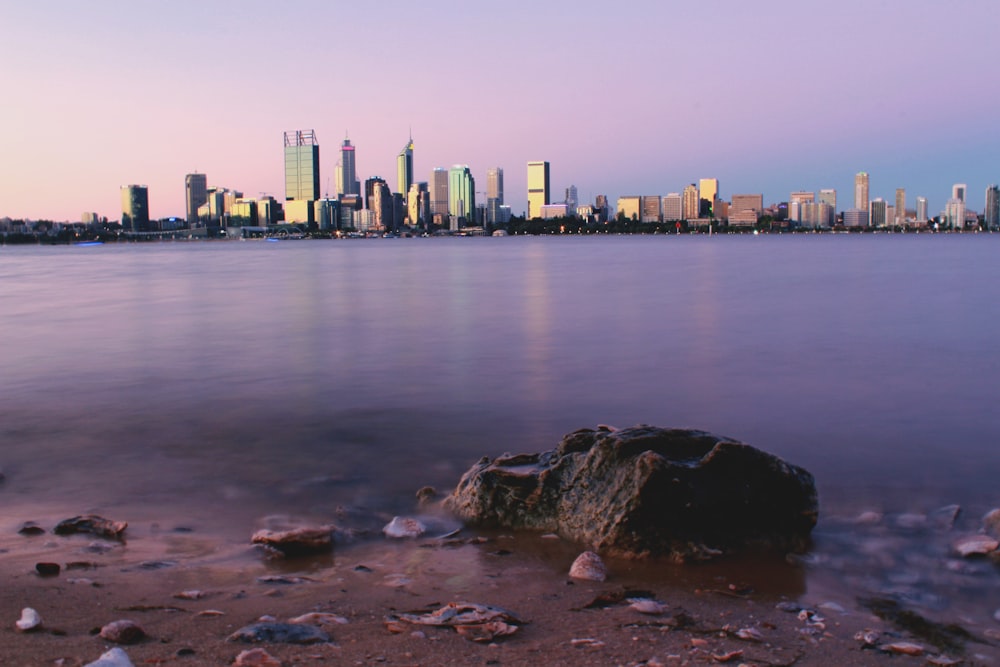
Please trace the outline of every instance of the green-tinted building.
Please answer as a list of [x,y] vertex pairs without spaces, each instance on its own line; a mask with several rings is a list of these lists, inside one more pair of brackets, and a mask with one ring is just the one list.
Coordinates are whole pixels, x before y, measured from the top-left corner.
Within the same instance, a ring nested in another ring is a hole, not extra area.
[[131,231],[150,231],[150,226],[148,196],[148,188],[144,185],[129,185],[121,187],[122,215],[121,222],[123,229]]
[[285,160],[286,200],[296,200],[315,201],[320,198],[319,149],[316,136],[313,130],[284,132],[284,156]]
[[454,217],[471,220],[475,211],[475,183],[468,165],[454,165],[449,171],[448,192],[449,214]]

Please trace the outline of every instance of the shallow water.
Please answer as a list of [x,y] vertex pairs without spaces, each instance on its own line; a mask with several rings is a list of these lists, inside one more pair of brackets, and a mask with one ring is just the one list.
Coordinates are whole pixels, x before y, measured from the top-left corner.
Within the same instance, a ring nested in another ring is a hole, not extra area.
[[[962,504],[964,529],[976,530],[979,515],[997,504],[995,448],[1000,439],[997,399],[1000,237],[992,235],[826,236],[439,239],[107,245],[96,247],[0,247],[0,455],[3,533],[10,536],[21,521],[96,511],[137,522],[183,525],[242,543],[255,521],[269,513],[324,518],[346,505],[384,514],[412,511],[414,490],[428,484],[447,490],[480,455],[549,449],[568,431],[600,423],[687,426],[732,436],[782,456],[816,474],[822,513],[810,575],[817,586],[827,572],[856,589],[882,586],[897,569],[918,571],[900,579],[917,592],[937,591],[934,568],[946,566],[949,535],[894,527],[892,514]],[[889,513],[881,527],[900,556],[887,565],[862,557],[871,530],[829,520],[869,509]],[[946,584],[967,605],[984,607],[981,591],[997,588],[991,565],[971,574],[974,592]]]

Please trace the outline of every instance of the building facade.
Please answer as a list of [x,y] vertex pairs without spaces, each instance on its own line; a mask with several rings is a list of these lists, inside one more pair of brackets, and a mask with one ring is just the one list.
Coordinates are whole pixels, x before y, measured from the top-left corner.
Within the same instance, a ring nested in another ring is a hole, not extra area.
[[356,171],[356,150],[348,138],[345,138],[340,149],[341,157],[338,183],[337,186],[338,195],[360,195],[360,183],[357,178]]
[[663,221],[679,221],[684,219],[683,215],[682,198],[679,193],[670,193],[662,198]]
[[473,221],[476,208],[475,195],[475,183],[470,168],[466,165],[454,165],[448,172],[448,213],[454,218],[464,218],[468,221]]
[[284,133],[285,183],[286,201],[293,200],[314,201],[320,199],[319,146],[314,130],[298,130]]
[[625,220],[638,221],[641,215],[641,197],[637,196],[624,196],[618,198],[617,202],[616,217],[624,217]]
[[887,202],[880,198],[876,198],[869,203],[869,224],[873,227],[883,227],[888,223],[887,216]]
[[683,189],[682,196],[683,219],[688,220],[699,218],[700,207],[698,190],[696,184],[690,184]]
[[185,176],[185,186],[186,218],[189,226],[194,226],[198,224],[198,208],[206,202],[208,194],[207,177],[205,174],[194,173]]
[[855,177],[855,185],[854,208],[866,211],[869,211],[869,175],[865,172],[858,172]]
[[397,188],[396,192],[405,197],[408,195],[410,187],[414,181],[413,158],[414,145],[411,136],[409,141],[400,152],[397,157]]
[[640,202],[641,218],[641,222],[648,223],[655,223],[661,221],[662,212],[660,196],[642,196]]
[[442,215],[447,217],[449,204],[449,181],[448,170],[441,168],[435,168],[432,173],[430,184],[430,192],[431,212],[432,216]]
[[994,228],[1000,225],[1000,186],[991,183],[986,189],[984,215],[984,223],[989,228]]
[[144,185],[129,185],[121,187],[122,216],[121,221],[123,229],[130,231],[150,231],[149,205],[148,198],[148,188]]
[[916,222],[919,224],[926,224],[928,221],[928,206],[927,199],[919,195],[916,199]]
[[541,207],[550,203],[550,164],[546,161],[533,161],[527,163],[528,208],[527,219],[539,218],[541,214]]

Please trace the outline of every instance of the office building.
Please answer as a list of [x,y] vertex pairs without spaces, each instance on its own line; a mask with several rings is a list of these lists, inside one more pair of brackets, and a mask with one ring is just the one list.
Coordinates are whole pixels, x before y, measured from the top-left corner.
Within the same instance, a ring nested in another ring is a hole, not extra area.
[[887,203],[881,198],[876,198],[869,203],[869,224],[873,227],[884,227],[887,223]]
[[597,195],[595,199],[594,214],[598,222],[603,223],[607,223],[610,213],[610,208],[607,196],[605,195]]
[[763,198],[762,194],[733,194],[730,209],[730,216],[749,210],[753,211],[759,216],[763,210]]
[[198,222],[198,208],[206,202],[208,193],[207,184],[207,176],[204,174],[193,173],[185,176],[186,219],[189,226],[195,226]]
[[662,213],[664,221],[678,221],[683,220],[682,196],[678,193],[670,193],[662,198]]
[[381,176],[373,176],[365,180],[364,185],[364,208],[368,210],[373,210],[373,205],[372,201],[375,189],[378,184],[383,184],[387,185],[386,181]]
[[367,200],[367,208],[372,213],[368,230],[382,232],[395,231],[393,194],[385,180],[378,178],[366,180],[366,189],[370,189],[370,194]]
[[428,182],[419,182],[411,184],[407,198],[407,219],[409,225],[425,227],[430,222],[431,216],[430,196]]
[[828,204],[834,212],[834,219],[836,215],[837,197],[837,193],[835,189],[820,189],[817,201]]
[[470,169],[467,165],[454,165],[448,172],[448,214],[455,218],[472,222],[476,207],[475,198],[475,184]]
[[[965,225],[966,209],[965,201],[957,197],[953,197],[947,201],[942,223],[947,227],[956,230],[963,230]],[[953,194],[960,194],[965,195],[964,188],[961,193],[957,193],[953,191]]]
[[646,223],[653,223],[660,222],[662,213],[661,206],[661,196],[642,196],[640,200],[641,222]]
[[906,197],[904,188],[897,188],[895,192],[894,215],[893,222],[897,225],[903,224],[905,222],[906,214]]
[[802,222],[804,217],[803,212],[803,206],[815,202],[815,193],[807,191],[797,191],[791,193],[788,202],[788,220],[795,222]]
[[869,211],[854,208],[844,211],[844,227],[867,227],[869,223]]
[[963,204],[967,202],[966,194],[967,190],[967,184],[954,184],[952,190],[952,199],[960,200]]
[[916,199],[916,222],[919,224],[926,224],[928,221],[928,206],[927,199],[919,195]]
[[356,170],[356,155],[355,148],[351,143],[349,139],[345,137],[340,150],[341,154],[339,176],[339,180],[337,185],[338,195],[360,195],[360,184],[357,179]]
[[489,224],[498,224],[502,223],[502,215],[501,208],[504,204],[503,169],[499,167],[496,167],[487,169],[487,187],[486,194],[487,198],[486,207],[486,222]]
[[121,187],[122,216],[121,221],[123,229],[130,231],[150,231],[148,188],[144,185],[128,185]]
[[430,191],[431,213],[433,217],[439,215],[448,216],[449,196],[449,181],[448,170],[441,168],[435,168],[432,173],[430,184]]
[[997,227],[1000,223],[1000,187],[994,184],[987,186],[985,198],[984,221],[985,225],[989,228]]
[[300,131],[284,132],[285,184],[286,201],[293,200],[314,201],[320,199],[319,145],[314,130]]
[[695,184],[690,184],[683,189],[682,194],[682,212],[684,220],[698,219],[700,211],[699,196],[698,190]]
[[405,197],[408,193],[414,178],[413,163],[413,155],[414,145],[411,136],[408,142],[400,152],[397,157],[397,188],[396,192]]
[[528,209],[527,218],[532,219],[541,216],[541,207],[550,203],[550,164],[546,161],[532,161],[527,164]]
[[571,185],[566,189],[564,201],[566,204],[571,215],[575,212],[579,204],[578,195],[578,191],[575,185]]
[[617,201],[616,218],[624,217],[625,220],[634,221],[639,221],[641,214],[641,197],[637,196],[621,196]]
[[563,203],[558,204],[547,204],[542,206],[540,212],[540,218],[547,220],[567,217],[570,213],[567,204]]
[[710,217],[714,216],[714,205],[719,193],[719,184],[718,179],[712,178],[704,178],[699,180],[699,215]]
[[855,177],[855,185],[854,208],[865,211],[869,211],[869,175],[865,172],[858,172]]

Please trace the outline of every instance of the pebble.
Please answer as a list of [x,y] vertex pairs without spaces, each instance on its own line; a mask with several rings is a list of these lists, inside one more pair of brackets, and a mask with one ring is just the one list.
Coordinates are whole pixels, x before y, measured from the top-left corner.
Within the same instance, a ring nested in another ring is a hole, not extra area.
[[909,529],[921,528],[927,525],[927,516],[923,514],[913,513],[904,513],[897,516],[895,522],[898,527]]
[[381,530],[387,537],[400,539],[418,537],[426,532],[426,528],[424,524],[413,518],[396,516]]
[[874,511],[865,511],[860,514],[854,519],[854,523],[861,525],[874,525],[882,522],[883,516],[881,513]]
[[241,652],[237,657],[234,663],[234,667],[282,667],[282,663],[276,658],[263,649],[259,648],[253,649]]
[[329,552],[333,547],[333,526],[321,526],[319,527],[302,527],[284,531],[274,531],[265,529],[259,530],[252,535],[251,542],[269,547],[287,556],[296,556]]
[[86,533],[109,539],[120,539],[128,524],[122,521],[112,521],[96,515],[80,515],[59,522],[52,531],[58,535],[68,535],[80,533]]
[[989,535],[1000,540],[1000,509],[991,509],[982,519],[984,531]]
[[174,594],[173,598],[187,600],[198,600],[205,597],[205,593],[200,590],[187,590]]
[[51,577],[59,575],[61,567],[58,563],[48,562],[40,562],[35,564],[35,569],[38,574],[43,577]]
[[879,646],[879,650],[883,652],[902,655],[916,656],[920,656],[924,654],[925,650],[923,646],[912,642],[894,642],[896,643],[886,644]]
[[212,617],[221,616],[225,615],[224,611],[212,609],[207,609],[197,613],[196,616],[201,617]]
[[668,608],[663,604],[656,600],[645,598],[629,598],[630,608],[640,613],[650,615],[661,615],[666,612]]
[[289,623],[295,623],[317,625],[347,624],[349,622],[346,618],[331,613],[317,612],[311,612],[289,619]]
[[25,521],[19,529],[18,533],[24,536],[35,536],[44,534],[45,530],[34,521]]
[[84,665],[84,667],[135,667],[125,652],[120,648],[113,648],[103,654],[95,661]]
[[21,616],[19,620],[15,623],[17,629],[21,632],[30,632],[40,627],[42,623],[41,617],[35,609],[27,607],[22,609]]
[[997,550],[1000,544],[997,540],[987,535],[978,534],[963,537],[957,540],[953,544],[954,550],[962,556],[967,557],[977,555],[985,555]]
[[309,644],[330,642],[330,636],[315,626],[300,624],[262,622],[249,625],[239,629],[228,637],[226,641],[235,642],[264,642],[298,644]]
[[122,619],[109,623],[101,628],[99,636],[105,640],[120,644],[134,644],[143,640],[146,636],[145,631],[136,622],[126,619]]
[[607,569],[600,557],[595,553],[591,551],[587,551],[580,554],[575,560],[570,568],[569,575],[571,578],[602,582],[607,579],[608,573]]

